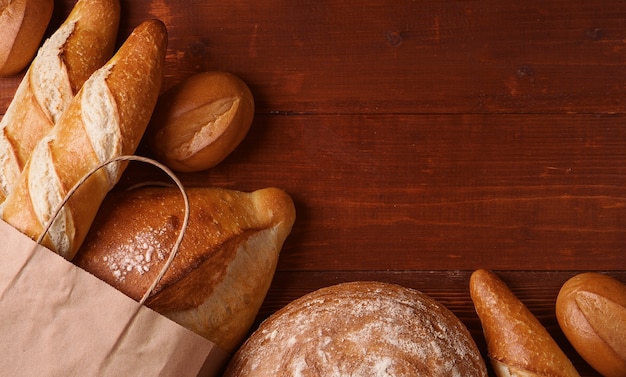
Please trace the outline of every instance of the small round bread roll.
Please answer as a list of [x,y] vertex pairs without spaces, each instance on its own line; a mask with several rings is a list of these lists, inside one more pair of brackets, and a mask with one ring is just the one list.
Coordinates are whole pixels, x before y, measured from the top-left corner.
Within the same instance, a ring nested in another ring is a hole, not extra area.
[[160,98],[148,129],[151,148],[157,159],[172,169],[181,172],[196,172],[210,168],[218,164],[238,146],[249,130],[253,119],[255,108],[253,97],[247,85],[239,77],[227,72],[213,71],[195,74],[163,94]]
[[601,374],[606,377],[626,377],[626,286],[616,279],[604,274],[593,272],[587,272],[572,276],[562,287],[557,297],[556,304],[556,317],[563,332],[572,345],[584,360]]
[[27,67],[34,57],[38,49],[51,18],[54,6],[54,0],[18,0],[12,1],[0,0],[0,29],[1,33],[0,44],[0,77],[9,76],[17,73]]
[[323,288],[308,294],[290,303],[265,320],[236,353],[228,366],[225,377],[351,376],[356,377],[387,376],[401,377],[428,376],[487,376],[486,366],[468,330],[454,314],[430,297],[415,290],[393,284],[378,282],[350,282]]

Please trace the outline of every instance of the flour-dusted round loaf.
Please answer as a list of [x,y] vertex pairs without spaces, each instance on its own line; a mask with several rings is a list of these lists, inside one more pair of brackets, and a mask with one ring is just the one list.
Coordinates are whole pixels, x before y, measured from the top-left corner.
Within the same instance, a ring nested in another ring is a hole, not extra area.
[[236,353],[228,366],[225,377],[279,377],[322,376],[326,377],[425,376],[487,376],[486,366],[468,330],[453,313],[429,296],[416,290],[389,283],[360,281],[339,284],[317,290],[290,303],[265,320]]

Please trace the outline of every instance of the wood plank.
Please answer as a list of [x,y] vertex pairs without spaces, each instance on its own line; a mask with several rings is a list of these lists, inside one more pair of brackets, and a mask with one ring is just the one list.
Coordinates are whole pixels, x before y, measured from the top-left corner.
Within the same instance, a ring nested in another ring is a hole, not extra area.
[[[253,88],[261,113],[389,113],[591,112],[615,113],[624,112],[626,93],[623,78],[626,72],[626,31],[623,27],[626,4],[618,1],[587,2],[581,1],[534,0],[523,3],[490,1],[338,1],[286,3],[274,0],[242,2],[186,1],[173,2],[162,1],[124,1],[120,43],[136,25],[147,18],[157,17],[166,22],[170,35],[166,87],[197,71],[213,69],[228,70],[241,76]],[[19,80],[0,80],[0,112],[4,111]],[[59,1],[50,32],[63,20],[74,1]]]
[[[444,303],[468,326],[485,355],[484,338],[467,291],[469,274],[476,268],[494,268],[547,327],[575,362],[583,377],[598,375],[575,354],[564,338],[554,317],[554,298],[564,280],[580,271],[604,271],[626,283],[626,154],[625,101],[626,53],[626,2],[604,0],[594,1],[531,0],[524,3],[468,0],[436,1],[253,1],[219,2],[204,0],[150,1],[124,0],[119,44],[141,20],[157,17],[168,26],[169,40],[164,89],[199,71],[218,69],[234,72],[250,85],[258,107],[252,130],[239,148],[220,166],[198,174],[180,174],[186,185],[217,186],[247,191],[270,186],[284,188],[295,200],[298,219],[282,252],[276,276],[257,321],[262,320],[292,300],[315,289],[343,281],[382,280],[420,289]],[[132,164],[118,188],[161,176],[146,166]],[[4,113],[21,77],[0,78],[0,114]],[[64,20],[75,0],[55,1],[55,12],[48,35]],[[151,155],[144,144],[137,154]]]

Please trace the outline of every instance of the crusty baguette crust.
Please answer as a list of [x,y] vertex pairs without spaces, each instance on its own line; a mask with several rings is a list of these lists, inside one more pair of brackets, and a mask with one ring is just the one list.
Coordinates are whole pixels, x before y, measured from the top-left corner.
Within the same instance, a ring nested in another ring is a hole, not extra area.
[[[138,26],[107,64],[98,70],[87,80],[54,127],[36,146],[14,190],[4,202],[3,220],[35,240],[41,235],[53,212],[74,185],[92,169],[119,155],[133,154],[145,130],[160,90],[167,39],[167,34],[164,24],[157,20],[149,20]],[[83,240],[104,197],[117,181],[126,164],[114,164],[100,170],[82,185],[69,200],[44,239],[43,244],[68,259],[72,259]]]
[[[284,191],[274,188],[261,189],[250,193],[224,189],[192,187],[186,189],[190,206],[190,218],[183,240],[172,264],[146,303],[151,308],[212,341],[226,351],[233,351],[248,333],[269,288],[283,243],[289,234],[295,219],[295,207],[290,197]],[[114,191],[108,195],[82,247],[74,260],[75,264],[138,301],[149,288],[163,266],[181,229],[184,212],[182,196],[177,189],[161,187],[143,187],[127,191]]]
[[49,132],[69,105],[73,97],[92,73],[106,63],[111,57],[114,51],[120,16],[119,0],[79,0],[63,23],[43,45],[24,76],[0,124],[0,203],[6,198],[16,185],[19,176],[37,143]]
[[593,272],[586,272],[574,276],[564,283],[558,294],[556,302],[556,314],[559,324],[567,338],[580,355],[595,369],[605,377],[626,377],[626,286],[616,279],[604,274]]
[[73,92],[77,92],[96,69],[99,68],[109,60],[115,51],[115,45],[120,18],[120,5],[119,0],[79,0],[74,6],[66,21],[76,20],[75,30],[68,38],[63,51],[63,59],[65,63],[69,81]]
[[0,77],[16,74],[24,69],[30,63],[37,51],[51,18],[54,7],[54,0],[0,0],[0,30],[2,30],[2,38],[0,38]]
[[483,328],[490,360],[499,377],[507,377],[509,372],[517,371],[512,376],[578,377],[578,373],[571,362],[550,335],[547,330],[496,274],[491,271],[479,269],[472,274],[470,280],[470,294]]

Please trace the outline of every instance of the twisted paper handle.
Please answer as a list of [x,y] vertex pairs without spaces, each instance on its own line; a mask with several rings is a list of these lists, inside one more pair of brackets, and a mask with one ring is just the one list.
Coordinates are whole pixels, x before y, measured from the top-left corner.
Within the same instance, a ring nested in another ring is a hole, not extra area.
[[90,171],[77,182],[68,192],[64,199],[53,212],[50,220],[37,240],[38,245],[42,243],[45,236],[56,218],[59,214],[63,207],[78,188],[92,175],[100,169],[112,163],[116,162],[133,160],[150,164],[155,166],[165,172],[175,183],[181,192],[184,202],[185,212],[181,230],[169,256],[165,264],[158,275],[142,298],[139,302],[142,306],[156,287],[170,266],[178,251],[188,225],[190,208],[187,194],[182,183],[172,171],[164,165],[154,160],[144,157],[132,155],[123,155],[108,160],[97,166]]

